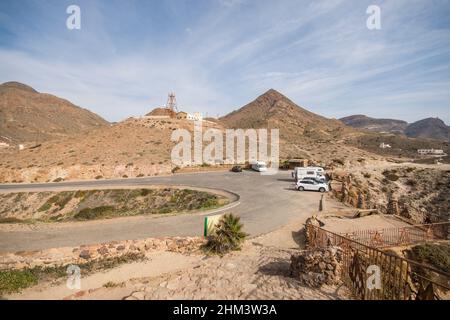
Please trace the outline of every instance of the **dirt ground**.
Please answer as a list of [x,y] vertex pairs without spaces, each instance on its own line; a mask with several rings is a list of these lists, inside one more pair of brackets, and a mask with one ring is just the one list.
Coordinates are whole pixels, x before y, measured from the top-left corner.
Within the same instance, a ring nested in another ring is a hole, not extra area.
[[187,255],[168,252],[157,252],[148,255],[145,261],[126,264],[107,271],[94,274],[81,278],[81,290],[71,290],[66,287],[65,279],[50,283],[43,283],[31,288],[26,289],[20,294],[8,295],[6,299],[198,299],[348,299],[348,291],[343,287],[334,287],[326,286],[319,289],[313,289],[302,286],[298,281],[290,276],[289,266],[291,254],[299,251],[303,242],[298,233],[304,220],[298,220],[268,234],[246,241],[241,251],[231,253],[223,257],[213,256],[206,256],[200,253]]
[[340,234],[345,233],[349,233],[354,231],[363,230],[378,230],[388,228],[394,228],[403,227],[409,225],[393,216],[385,215],[372,215],[363,217],[352,219],[337,217],[330,217],[320,218],[319,216],[321,222],[326,224],[322,227],[328,230]]

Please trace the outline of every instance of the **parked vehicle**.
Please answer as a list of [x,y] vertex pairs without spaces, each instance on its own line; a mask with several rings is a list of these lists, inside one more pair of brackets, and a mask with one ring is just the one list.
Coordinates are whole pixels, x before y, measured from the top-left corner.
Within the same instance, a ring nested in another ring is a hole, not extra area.
[[301,180],[310,180],[315,181],[321,183],[327,182],[326,177],[324,176],[320,176],[316,177],[306,177]]
[[233,166],[231,170],[233,172],[242,172],[242,167],[240,166]]
[[267,166],[265,162],[261,161],[257,161],[253,163],[252,162],[251,167],[252,169],[259,172],[263,172],[267,171]]
[[323,179],[320,177],[324,177],[325,173],[324,169],[320,167],[295,167],[293,174],[292,172],[292,177],[297,181],[299,181],[307,177]]
[[329,187],[328,183],[315,181],[316,180],[307,179],[303,179],[305,180],[297,181],[296,186],[297,190],[301,191],[305,191],[306,190],[324,192],[329,191]]

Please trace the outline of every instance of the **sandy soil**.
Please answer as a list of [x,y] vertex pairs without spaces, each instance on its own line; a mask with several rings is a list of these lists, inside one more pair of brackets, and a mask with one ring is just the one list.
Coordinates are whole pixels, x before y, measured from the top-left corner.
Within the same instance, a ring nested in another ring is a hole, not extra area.
[[386,215],[371,215],[364,217],[353,219],[334,217],[319,218],[321,222],[325,223],[324,227],[325,229],[339,234],[344,233],[350,233],[354,231],[361,230],[378,230],[386,228],[393,228],[406,226],[410,225],[392,216]]
[[21,293],[12,294],[6,298],[11,299],[38,299],[42,300],[51,299],[62,299],[68,296],[75,294],[85,293],[95,289],[100,288],[107,283],[119,284],[128,280],[132,277],[140,278],[141,277],[154,277],[166,273],[175,272],[181,269],[195,266],[201,260],[201,256],[197,255],[184,255],[172,252],[153,252],[146,255],[146,260],[141,262],[137,262],[121,265],[115,268],[102,272],[95,273],[87,276],[81,275],[81,289],[77,291],[67,288],[66,279],[59,280],[51,283],[46,283],[30,288],[26,289]]

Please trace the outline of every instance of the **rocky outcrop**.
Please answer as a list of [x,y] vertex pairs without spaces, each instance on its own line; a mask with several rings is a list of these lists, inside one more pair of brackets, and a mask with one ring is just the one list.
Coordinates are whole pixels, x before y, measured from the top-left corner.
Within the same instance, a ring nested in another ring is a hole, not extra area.
[[389,198],[389,200],[387,208],[387,214],[395,215],[399,215],[400,213],[400,211],[398,201],[396,197],[392,195]]
[[320,287],[325,284],[328,285],[334,285],[340,283],[340,278],[342,258],[342,250],[338,247],[328,247],[323,249],[310,250],[297,254],[291,255],[291,260],[290,271],[292,276],[300,280],[301,283],[310,287]]
[[306,220],[305,225],[305,237],[306,245],[308,248],[311,244],[309,243],[309,239],[311,239],[312,235],[309,233],[312,231],[309,227],[309,225],[320,227],[323,225],[318,219],[316,215],[314,215],[312,216]]

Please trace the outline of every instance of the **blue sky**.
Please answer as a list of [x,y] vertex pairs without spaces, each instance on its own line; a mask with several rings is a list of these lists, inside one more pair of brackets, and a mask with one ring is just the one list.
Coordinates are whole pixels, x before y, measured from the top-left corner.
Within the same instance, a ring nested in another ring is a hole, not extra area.
[[[376,117],[397,118],[412,121],[427,117],[439,117],[450,124],[450,1],[440,0],[341,1],[241,0],[102,1],[54,0],[19,1],[1,0],[0,5],[0,81],[19,81],[30,85],[39,91],[57,95],[96,112],[110,121],[118,121],[130,116],[145,114],[154,107],[164,105],[169,91],[176,91],[179,106],[186,111],[200,111],[210,116],[223,115],[247,103],[270,88],[280,91],[302,107],[325,116],[337,118],[353,114],[365,114]],[[371,3],[381,7],[381,30],[368,30],[366,26],[366,9]],[[81,30],[66,29],[66,7],[76,3],[81,9]]]

